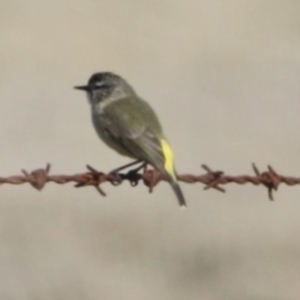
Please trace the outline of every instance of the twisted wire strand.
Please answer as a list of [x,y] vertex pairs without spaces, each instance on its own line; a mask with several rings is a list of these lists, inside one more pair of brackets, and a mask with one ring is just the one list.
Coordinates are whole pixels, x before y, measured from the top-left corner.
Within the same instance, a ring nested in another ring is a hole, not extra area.
[[[118,185],[127,180],[132,186],[136,186],[141,180],[149,189],[150,193],[158,183],[164,179],[161,173],[155,170],[145,168],[139,173],[128,171],[127,173],[111,174],[100,172],[87,164],[87,172],[70,175],[50,175],[51,165],[47,164],[45,168],[36,169],[30,172],[23,169],[21,175],[16,175],[5,177],[0,177],[0,185],[7,184],[18,185],[28,183],[34,188],[40,191],[44,188],[46,184],[52,182],[58,184],[74,183],[76,188],[90,186],[95,188],[103,196],[107,196],[101,187],[103,183],[108,182],[114,185]],[[225,189],[221,186],[231,183],[235,183],[241,185],[248,183],[258,186],[261,185],[267,189],[269,199],[274,200],[273,192],[278,190],[279,185],[283,183],[289,186],[300,184],[300,178],[296,177],[280,175],[269,164],[266,171],[261,172],[253,162],[252,167],[254,175],[228,175],[221,171],[216,171],[205,165],[200,166],[207,172],[201,175],[185,174],[178,175],[178,180],[189,184],[196,183],[200,183],[204,184],[204,190],[214,189],[225,193]]]

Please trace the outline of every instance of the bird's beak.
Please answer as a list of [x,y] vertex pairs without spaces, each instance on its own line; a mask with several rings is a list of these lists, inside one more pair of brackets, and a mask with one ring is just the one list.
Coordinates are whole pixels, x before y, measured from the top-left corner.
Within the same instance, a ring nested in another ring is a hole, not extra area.
[[90,89],[90,87],[86,85],[84,86],[77,86],[73,87],[76,89],[81,90],[88,92]]

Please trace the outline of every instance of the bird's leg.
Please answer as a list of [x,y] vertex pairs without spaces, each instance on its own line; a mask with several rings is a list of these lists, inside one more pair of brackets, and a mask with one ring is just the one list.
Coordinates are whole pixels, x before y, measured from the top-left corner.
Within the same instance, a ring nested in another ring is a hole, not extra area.
[[134,161],[130,163],[117,168],[112,170],[113,171],[108,172],[111,174],[116,174],[120,172],[120,171],[128,168],[139,163],[144,162],[141,160],[137,160],[135,161]]
[[[116,177],[116,181],[112,184],[116,185],[121,183],[122,181],[122,179],[120,175],[119,174],[120,171],[128,168],[135,165],[144,162],[141,160],[137,160],[135,161],[134,161],[130,163],[117,168],[112,170],[112,171],[109,172],[109,174],[114,175]],[[137,168],[139,171],[141,167],[138,167],[140,168]]]
[[142,175],[138,172],[142,169],[146,170],[147,162],[142,162],[142,164],[138,167],[128,171],[126,175],[126,180],[127,178],[130,182],[131,186],[137,186],[138,183],[141,178],[142,180]]
[[137,173],[147,165],[147,162],[143,162],[140,166],[134,169],[128,171],[130,172],[127,173],[132,174],[136,174]]

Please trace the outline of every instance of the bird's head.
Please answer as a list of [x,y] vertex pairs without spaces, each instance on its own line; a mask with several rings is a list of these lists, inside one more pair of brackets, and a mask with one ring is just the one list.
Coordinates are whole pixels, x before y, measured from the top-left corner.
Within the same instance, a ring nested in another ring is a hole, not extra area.
[[108,99],[115,94],[125,93],[132,89],[129,85],[124,79],[117,75],[113,73],[109,72],[99,72],[101,73],[96,73],[91,76],[89,80],[87,85],[77,86],[73,88],[77,89],[82,90],[87,92],[89,100],[91,104],[96,104],[100,102],[105,101],[105,99]]

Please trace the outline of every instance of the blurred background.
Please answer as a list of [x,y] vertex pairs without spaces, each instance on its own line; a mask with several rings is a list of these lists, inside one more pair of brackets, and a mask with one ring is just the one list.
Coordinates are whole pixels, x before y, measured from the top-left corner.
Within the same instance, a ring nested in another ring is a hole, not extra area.
[[[31,170],[52,163],[52,174],[70,174],[85,171],[85,165],[90,164],[100,170],[107,171],[128,161],[107,148],[98,139],[90,122],[90,110],[85,95],[73,89],[75,85],[85,84],[92,73],[98,71],[113,71],[125,77],[142,97],[149,101],[161,118],[165,131],[175,150],[178,173],[202,174],[201,162],[231,174],[252,174],[251,163],[255,161],[262,170],[270,163],[282,174],[298,176],[300,168],[300,102],[300,2],[296,0],[151,0],[72,0],[26,0],[0,0],[0,70],[1,124],[0,176],[19,174],[22,167]],[[300,299],[300,261],[300,188],[281,186],[274,202],[268,201],[266,190],[261,187],[228,185],[226,195],[213,191],[203,191],[203,186],[182,184],[188,203],[188,210],[180,210],[170,187],[162,182],[151,195],[143,185],[133,188],[126,183],[119,187],[103,186],[109,197],[101,198],[93,188],[74,189],[71,184],[62,186],[50,184],[40,193],[28,186],[0,186],[0,299],[60,299],[156,299],[255,300]]]

